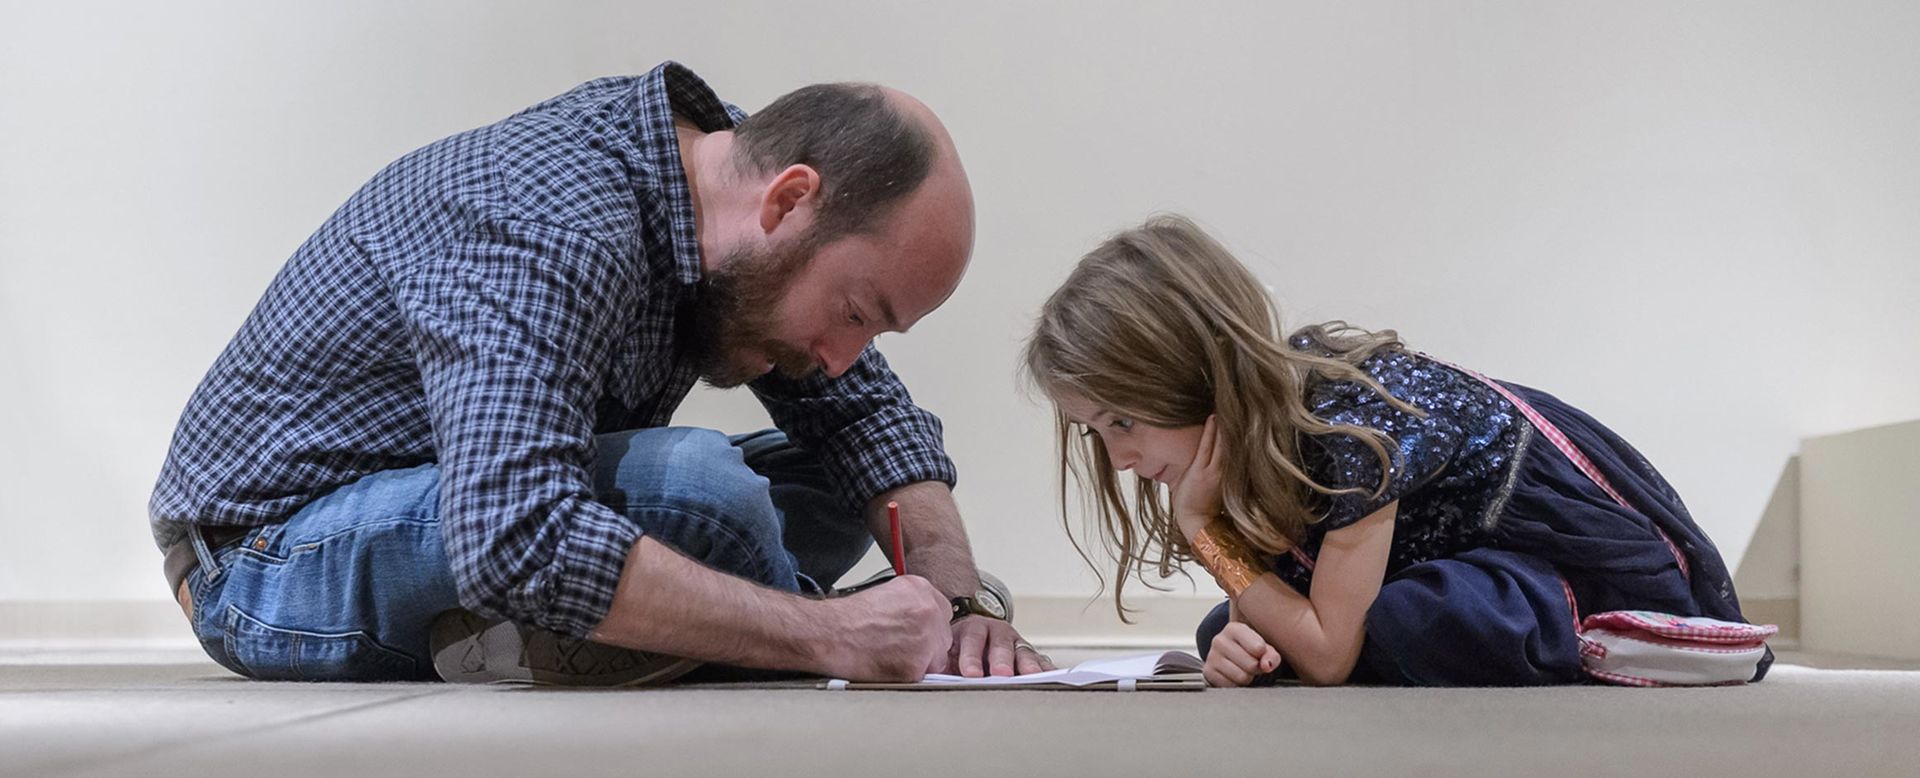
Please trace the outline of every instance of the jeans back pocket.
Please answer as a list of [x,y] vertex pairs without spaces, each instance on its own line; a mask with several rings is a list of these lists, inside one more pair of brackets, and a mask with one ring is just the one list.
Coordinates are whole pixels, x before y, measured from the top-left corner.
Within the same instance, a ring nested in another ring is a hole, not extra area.
[[433,680],[431,672],[422,672],[421,665],[408,655],[381,645],[364,631],[327,633],[280,628],[264,623],[229,603],[225,616],[225,654],[244,675],[262,680],[339,681]]

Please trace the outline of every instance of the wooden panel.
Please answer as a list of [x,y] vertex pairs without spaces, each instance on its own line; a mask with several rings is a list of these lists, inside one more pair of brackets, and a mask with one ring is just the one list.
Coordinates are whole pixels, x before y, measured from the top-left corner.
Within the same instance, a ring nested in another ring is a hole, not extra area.
[[1806,439],[1801,452],[1801,643],[1805,650],[1912,659],[1920,658],[1920,502],[1920,421]]

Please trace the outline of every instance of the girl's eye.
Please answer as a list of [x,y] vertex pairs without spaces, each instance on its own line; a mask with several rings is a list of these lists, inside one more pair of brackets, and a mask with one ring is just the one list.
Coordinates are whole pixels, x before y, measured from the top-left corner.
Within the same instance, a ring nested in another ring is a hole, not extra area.
[[1134,424],[1133,420],[1122,418],[1115,418],[1109,425],[1124,431],[1129,431],[1133,428]]

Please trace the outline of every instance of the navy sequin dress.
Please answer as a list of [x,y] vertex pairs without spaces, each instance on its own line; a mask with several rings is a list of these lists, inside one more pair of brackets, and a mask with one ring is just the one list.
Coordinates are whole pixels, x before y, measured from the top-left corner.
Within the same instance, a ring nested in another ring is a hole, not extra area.
[[[1502,395],[1471,375],[1412,352],[1384,349],[1359,365],[1395,397],[1425,412],[1424,417],[1400,411],[1365,385],[1349,381],[1312,381],[1305,390],[1308,409],[1328,422],[1381,429],[1398,450],[1386,490],[1375,497],[1381,466],[1372,449],[1346,434],[1308,438],[1300,446],[1303,465],[1323,486],[1360,488],[1367,492],[1321,498],[1322,521],[1309,526],[1298,553],[1273,559],[1275,574],[1302,594],[1310,592],[1312,565],[1326,532],[1350,525],[1397,499],[1396,526],[1383,588],[1367,616],[1367,638],[1352,680],[1403,685],[1528,685],[1582,681],[1575,615],[1632,608],[1744,622],[1726,565],[1666,480],[1630,445],[1589,416],[1542,391],[1502,382],[1586,455],[1631,508],[1622,506],[1588,478]],[[1203,655],[1227,619],[1224,603],[1202,624],[1198,638]]]

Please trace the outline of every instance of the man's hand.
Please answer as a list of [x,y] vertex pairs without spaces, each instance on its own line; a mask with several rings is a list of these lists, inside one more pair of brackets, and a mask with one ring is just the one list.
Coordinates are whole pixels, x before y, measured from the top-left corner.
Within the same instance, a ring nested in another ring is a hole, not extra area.
[[879,586],[842,599],[820,601],[831,610],[829,644],[815,669],[828,676],[860,681],[913,682],[945,664],[954,635],[946,626],[952,609],[947,599],[924,578],[910,575],[895,578]]
[[1051,660],[1022,638],[1009,623],[980,615],[968,615],[951,624],[952,649],[941,671],[968,677],[981,677],[985,675],[1003,676],[1032,673],[1055,669]]
[[1215,687],[1236,687],[1249,685],[1256,677],[1274,671],[1281,663],[1280,653],[1247,624],[1231,621],[1213,639],[1203,671],[1207,685]]
[[[947,597],[975,594],[981,585],[950,486],[938,481],[916,482],[885,492],[869,501],[865,513],[875,538],[886,544],[890,539],[887,502],[898,502],[907,560],[906,568],[935,582],[941,592],[942,613],[951,613]],[[974,614],[953,622],[948,637],[952,650],[944,651],[924,670],[973,677],[990,674],[1002,676],[1055,669],[1051,661],[1032,647],[1006,622]]]

